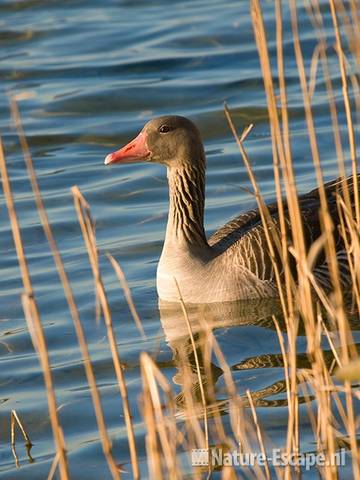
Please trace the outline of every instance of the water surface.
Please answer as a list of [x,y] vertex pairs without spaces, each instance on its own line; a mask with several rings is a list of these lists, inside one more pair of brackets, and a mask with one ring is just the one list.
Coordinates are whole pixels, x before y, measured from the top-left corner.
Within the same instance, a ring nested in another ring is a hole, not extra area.
[[[247,1],[196,0],[192,1],[137,1],[1,1],[0,2],[0,76],[1,80],[0,125],[30,269],[49,348],[61,418],[65,434],[72,478],[103,479],[110,478],[101,450],[89,392],[70,315],[35,208],[18,140],[10,119],[7,95],[28,92],[32,98],[20,103],[23,122],[49,217],[73,288],[86,334],[117,462],[131,474],[125,427],[104,326],[95,322],[95,297],[90,267],[73,206],[70,188],[77,184],[91,206],[101,255],[100,263],[109,298],[132,405],[141,469],[146,477],[145,429],[137,403],[141,388],[139,356],[143,350],[160,357],[162,370],[177,392],[181,388],[172,382],[177,369],[172,361],[174,349],[171,326],[160,320],[155,285],[155,272],[162,245],[167,212],[166,172],[159,165],[127,165],[111,168],[103,167],[103,156],[133,138],[150,117],[163,114],[182,114],[194,120],[201,130],[208,158],[206,228],[210,233],[233,216],[256,205],[253,196],[246,192],[249,182],[239,154],[224,117],[223,102],[228,102],[239,130],[251,122],[256,126],[245,144],[266,200],[274,199],[271,146],[265,98]],[[2,436],[0,447],[0,479],[46,479],[54,454],[42,373],[30,339],[20,303],[20,295],[23,290],[3,197],[0,210],[0,421]],[[274,388],[284,380],[283,368],[275,362],[280,349],[274,327],[254,314],[249,322],[234,321],[220,323],[216,334],[242,394],[247,388],[259,393],[258,415],[273,444],[282,446],[287,425],[285,393]],[[289,25],[284,32],[285,61],[292,129],[293,151],[301,193],[315,186]],[[313,100],[325,178],[336,176],[336,162],[325,85],[320,77]],[[33,443],[34,463],[29,463],[24,449],[19,446],[20,469],[16,469],[9,445],[9,412],[15,408],[23,418]],[[148,339],[143,340],[137,331],[113,270],[104,255],[107,251],[116,257],[125,272]],[[300,28],[307,70],[317,41],[304,9],[299,5]],[[275,56],[274,6],[268,1],[263,5],[271,57]],[[340,100],[340,75],[334,51],[328,50],[339,105],[341,126],[346,124]],[[303,423],[303,450],[315,450],[310,424]],[[326,29],[331,25],[328,10],[324,8]],[[304,353],[305,342],[300,339],[299,356]],[[222,377],[220,372],[218,395],[222,398]],[[303,476],[315,479],[315,471]],[[267,354],[274,360],[264,364]],[[284,18],[290,18],[285,7]]]

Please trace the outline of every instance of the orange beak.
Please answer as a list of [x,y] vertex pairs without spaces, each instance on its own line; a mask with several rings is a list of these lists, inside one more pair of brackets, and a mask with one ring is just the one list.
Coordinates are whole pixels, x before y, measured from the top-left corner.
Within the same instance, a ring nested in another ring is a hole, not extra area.
[[133,140],[129,143],[120,149],[114,152],[107,155],[104,161],[104,164],[107,165],[115,163],[130,163],[134,162],[143,161],[150,156],[150,151],[147,146],[146,141],[146,137],[144,133],[140,132],[138,136]]

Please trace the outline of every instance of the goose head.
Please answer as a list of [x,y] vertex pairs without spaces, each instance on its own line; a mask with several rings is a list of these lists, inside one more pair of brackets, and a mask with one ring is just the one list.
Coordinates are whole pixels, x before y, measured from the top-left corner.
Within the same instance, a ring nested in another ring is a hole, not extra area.
[[179,116],[162,116],[151,120],[146,124],[136,138],[120,149],[106,156],[104,163],[108,165],[116,163],[151,162],[162,164],[170,168],[192,167],[204,169],[205,159],[203,146],[199,132],[197,128],[189,119]]

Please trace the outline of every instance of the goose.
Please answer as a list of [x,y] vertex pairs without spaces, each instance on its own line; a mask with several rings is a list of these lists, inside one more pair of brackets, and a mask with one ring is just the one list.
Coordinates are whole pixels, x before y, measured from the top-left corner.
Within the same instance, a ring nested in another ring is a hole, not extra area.
[[[204,228],[205,184],[205,170],[206,162],[203,144],[197,127],[189,119],[179,116],[163,116],[149,120],[134,140],[118,150],[106,156],[105,165],[135,162],[155,162],[166,166],[169,191],[169,210],[165,238],[161,255],[158,265],[156,282],[158,295],[161,300],[169,302],[179,302],[179,289],[184,303],[208,303],[274,297],[278,296],[275,275],[259,210],[253,209],[231,220],[207,239]],[[299,197],[299,201],[306,241],[308,246],[322,234],[318,212],[320,206],[319,191],[316,189]],[[337,180],[324,184],[330,213],[335,224],[339,223],[336,195],[341,182]],[[325,255],[320,254],[312,271],[324,289],[331,286]],[[344,282],[349,281],[349,273],[346,260],[346,252],[340,235],[336,234],[337,257],[339,261],[341,278]],[[278,224],[278,214],[277,203],[267,205],[274,224]],[[348,183],[353,197],[353,186],[350,177]],[[285,215],[287,210],[285,202]]]

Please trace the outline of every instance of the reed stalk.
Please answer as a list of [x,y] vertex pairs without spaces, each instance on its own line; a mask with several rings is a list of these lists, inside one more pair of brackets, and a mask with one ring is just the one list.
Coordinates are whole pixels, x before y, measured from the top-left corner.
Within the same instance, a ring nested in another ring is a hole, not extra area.
[[[115,372],[118,383],[123,405],[124,415],[128,438],[132,469],[135,480],[139,479],[140,475],[138,463],[138,458],[130,406],[125,378],[117,346],[116,334],[113,327],[110,309],[105,289],[99,268],[97,248],[94,228],[88,204],[77,187],[73,187],[72,190],[76,210],[79,222],[88,253],[90,263],[92,268],[95,284],[96,292],[104,317],[107,334]],[[129,294],[129,302],[131,297]]]
[[24,249],[18,220],[15,207],[14,199],[8,174],[2,143],[0,138],[0,171],[5,199],[11,225],[14,243],[21,272],[24,290],[25,292],[22,297],[25,316],[29,324],[30,330],[33,334],[34,346],[38,354],[41,366],[42,366],[47,396],[49,413],[56,450],[59,457],[59,468],[61,480],[69,480],[69,474],[65,443],[58,415],[56,398],[47,347],[39,312],[34,295],[31,280]]
[[[349,322],[349,309],[341,282],[333,228],[338,228],[344,242],[351,281],[352,311],[360,311],[360,270],[357,265],[360,255],[360,208],[357,172],[358,168],[353,103],[360,112],[360,100],[354,98],[360,91],[356,73],[352,72],[353,60],[360,67],[360,23],[358,3],[329,0],[327,4],[314,0],[308,0],[305,5],[318,42],[307,65],[303,50],[298,18],[299,4],[294,0],[289,0],[290,20],[283,17],[283,0],[274,0],[274,21],[276,40],[276,59],[270,58],[269,45],[260,0],[251,0],[251,13],[267,104],[271,138],[275,193],[278,216],[275,223],[266,205],[244,142],[252,129],[252,124],[239,136],[229,109],[225,104],[225,115],[242,157],[258,205],[278,288],[280,302],[285,322],[285,333],[281,330],[279,320],[273,316],[284,369],[284,379],[279,383],[286,396],[288,423],[282,449],[289,457],[301,451],[301,427],[299,419],[299,402],[305,400],[317,450],[329,461],[344,441],[351,453],[353,478],[360,479],[360,459],[357,440],[358,422],[354,405],[359,393],[349,381],[360,378],[359,361]],[[175,479],[190,475],[195,479],[210,478],[213,472],[212,464],[203,469],[194,467],[184,472],[179,456],[196,448],[206,448],[210,453],[212,446],[251,452],[258,446],[266,458],[268,434],[262,429],[258,406],[265,395],[262,390],[240,396],[230,368],[202,307],[198,309],[199,334],[195,335],[187,307],[181,298],[181,287],[177,283],[179,301],[188,335],[186,349],[179,352],[177,363],[182,392],[177,395],[153,358],[144,351],[140,357],[142,388],[141,406],[146,433],[145,442],[149,476],[154,479]],[[292,127],[290,119],[283,45],[285,27],[291,30],[311,158],[319,191],[322,234],[311,246],[306,245],[292,151]],[[65,441],[59,419],[47,344],[31,281],[3,151],[0,143],[0,172],[24,289],[22,303],[30,334],[42,367],[56,452],[47,478],[52,479],[58,469],[62,480],[70,478]],[[112,478],[120,478],[119,468],[115,462],[85,335],[67,274],[46,213],[16,100],[12,98],[11,105],[38,213],[60,277],[76,332],[93,403],[102,447]],[[107,294],[99,266],[99,255],[90,207],[77,187],[73,187],[72,194],[94,279],[98,312],[103,315],[124,414],[130,454],[133,478],[140,479],[138,454],[124,370],[120,357]],[[329,213],[323,179],[320,146],[313,106],[320,75],[324,81],[330,115],[334,145],[340,179],[336,197],[339,215],[339,226],[334,225]],[[248,478],[301,478],[300,467],[272,467],[266,462],[262,469],[258,464],[241,471]],[[341,135],[340,110],[331,64],[328,57],[330,35],[335,39],[335,49],[341,83],[341,102],[346,118],[347,139]],[[123,271],[113,256],[107,256],[116,274],[136,325],[143,339],[145,334]],[[322,253],[326,259],[330,275],[331,287],[328,292],[318,281],[312,269]],[[213,360],[221,367],[226,398],[219,400],[211,369]],[[299,326],[304,328],[308,366],[300,369],[298,363]],[[341,476],[340,468],[329,463],[318,467],[321,477],[332,480]],[[353,207],[351,202],[349,185],[345,180],[348,163],[353,175]],[[235,479],[238,471],[231,467],[222,470],[222,479]],[[11,416],[12,442],[17,462],[14,439],[15,423],[18,418],[15,411]],[[324,26],[324,12],[326,8],[332,23],[333,32]],[[333,372],[345,383],[334,384]],[[23,431],[26,444],[31,444],[28,434]],[[295,260],[296,274],[289,266]],[[223,420],[225,414],[229,415],[228,426]],[[273,78],[276,64],[278,82]],[[349,162],[344,153],[349,149]]]
[[[61,257],[58,247],[52,232],[37,180],[36,175],[26,137],[22,127],[20,113],[17,106],[16,99],[12,99],[11,104],[12,112],[18,132],[19,137],[24,157],[36,203],[37,210],[57,268],[72,318],[82,354],[86,374],[92,397],[101,441],[105,457],[114,480],[120,478],[119,472],[112,454],[111,442],[107,432],[104,416],[102,410],[100,396],[97,387],[94,373],[89,354],[87,343],[74,297]],[[23,305],[33,307],[28,312],[27,318],[31,321],[29,325],[34,321],[38,322],[34,328],[29,331],[41,332],[41,326],[38,314],[35,307],[35,302],[31,289],[23,299]],[[46,364],[47,350],[45,342],[42,340],[42,347],[46,350],[39,350],[44,356],[45,368],[48,368]],[[25,285],[29,286],[30,278],[26,269],[22,271],[23,279],[25,274]],[[22,250],[18,249],[18,257],[22,255]],[[64,461],[60,460],[60,467]]]

